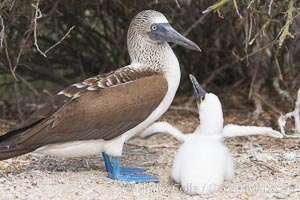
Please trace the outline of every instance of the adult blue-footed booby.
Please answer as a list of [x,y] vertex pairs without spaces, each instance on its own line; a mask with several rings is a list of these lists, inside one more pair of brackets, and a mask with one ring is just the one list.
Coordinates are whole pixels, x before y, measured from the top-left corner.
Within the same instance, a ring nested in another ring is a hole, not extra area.
[[[131,64],[112,72],[87,79],[80,83],[74,84],[58,93],[43,107],[35,112],[24,124],[21,128],[12,131],[0,137],[0,160],[6,159],[30,152],[34,152],[63,157],[72,157],[103,154],[108,176],[113,179],[131,182],[143,182],[158,181],[154,176],[143,174],[144,170],[139,168],[119,168],[119,156],[121,156],[124,142],[140,132],[161,116],[168,108],[174,97],[180,81],[180,69],[178,61],[168,42],[172,42],[194,50],[201,50],[196,44],[181,35],[171,27],[164,15],[156,11],[147,10],[139,13],[132,21],[128,30],[127,41]],[[109,156],[114,157],[112,165]]]

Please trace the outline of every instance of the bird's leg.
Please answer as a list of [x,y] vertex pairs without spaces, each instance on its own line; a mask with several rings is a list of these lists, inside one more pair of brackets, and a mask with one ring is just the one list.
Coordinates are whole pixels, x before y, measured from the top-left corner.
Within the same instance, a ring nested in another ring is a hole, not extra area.
[[[127,168],[119,167],[119,170],[120,174],[131,174],[142,173],[147,170],[140,168]],[[102,152],[102,155],[104,159],[106,169],[108,173],[112,175],[113,173],[113,167],[111,163],[109,155],[108,155],[104,152]]]
[[110,159],[108,155],[106,153],[102,152],[102,154],[105,164],[106,169],[109,174],[112,174],[113,172],[113,168],[111,164]]
[[[121,181],[134,183],[149,182],[158,182],[158,179],[154,176],[146,174],[140,173],[141,172],[135,173],[128,173],[122,174],[121,169],[122,169],[122,171],[126,169],[126,168],[120,168],[119,165],[119,157],[113,157],[113,170],[112,174],[110,173],[108,173],[108,177],[115,180],[119,180]],[[128,168],[131,169],[141,169],[139,168]]]

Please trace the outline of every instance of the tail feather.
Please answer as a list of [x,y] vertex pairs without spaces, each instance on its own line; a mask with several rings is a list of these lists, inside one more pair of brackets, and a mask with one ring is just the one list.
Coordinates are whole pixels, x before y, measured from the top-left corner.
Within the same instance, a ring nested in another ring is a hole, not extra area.
[[24,132],[31,128],[35,125],[43,120],[44,119],[39,119],[41,120],[38,120],[35,122],[29,125],[25,126],[22,127],[11,131],[1,136],[0,137],[0,146],[1,144],[1,143],[14,136]]
[[18,129],[13,130],[1,136],[0,137],[0,161],[2,160],[9,159],[9,158],[25,154],[35,150],[35,148],[22,147],[21,145],[17,145],[17,142],[20,135],[41,121],[42,120],[39,120],[27,126],[22,127]]
[[0,150],[0,161],[3,160],[4,160],[14,157],[28,153],[32,151],[31,149],[18,149],[6,151],[1,151],[1,148]]
[[15,135],[3,141],[0,141],[0,161],[3,160],[28,153],[34,150],[34,149],[29,148],[18,145],[17,144],[18,135]]

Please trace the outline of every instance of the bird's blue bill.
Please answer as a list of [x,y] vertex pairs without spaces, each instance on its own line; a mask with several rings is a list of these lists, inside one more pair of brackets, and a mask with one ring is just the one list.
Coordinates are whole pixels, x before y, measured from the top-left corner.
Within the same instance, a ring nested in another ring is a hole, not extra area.
[[185,47],[189,49],[200,51],[202,50],[196,45],[196,44],[185,37],[179,33],[168,23],[155,23],[151,25],[151,31],[148,32],[149,37],[153,40],[159,43],[164,42],[171,42]]

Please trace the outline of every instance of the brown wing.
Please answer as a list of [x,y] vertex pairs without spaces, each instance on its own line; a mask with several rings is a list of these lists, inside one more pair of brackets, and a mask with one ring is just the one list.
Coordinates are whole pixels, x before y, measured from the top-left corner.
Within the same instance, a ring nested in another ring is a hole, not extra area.
[[78,98],[72,99],[65,103],[61,108],[46,119],[39,123],[20,135],[15,144],[25,147],[29,145],[37,148],[44,145],[69,141],[99,139],[109,140],[117,137],[136,126],[149,116],[161,102],[165,95],[167,90],[167,82],[163,76],[157,75],[143,77],[142,78],[120,85],[99,90],[87,90]]
[[56,95],[50,100],[40,109],[33,113],[22,125],[19,129],[22,129],[26,127],[30,127],[31,125],[36,123],[42,119],[47,118],[57,111],[64,105],[70,101],[74,99],[78,98],[88,91],[99,90],[110,87],[126,83],[137,80],[137,79],[153,75],[157,75],[159,73],[151,70],[145,71],[144,69],[142,72],[129,67],[124,67],[117,70],[109,73],[103,74],[87,79],[80,83],[77,83],[72,85],[60,92]]

